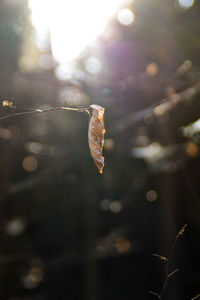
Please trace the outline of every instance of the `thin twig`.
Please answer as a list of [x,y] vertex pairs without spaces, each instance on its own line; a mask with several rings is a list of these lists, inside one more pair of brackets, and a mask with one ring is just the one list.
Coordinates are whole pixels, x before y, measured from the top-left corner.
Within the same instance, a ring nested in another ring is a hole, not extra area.
[[195,300],[200,298],[200,292],[199,294],[192,298],[191,300]]
[[148,293],[153,295],[157,297],[159,300],[160,298],[159,297],[161,296],[157,293],[152,291],[149,291]]
[[16,113],[16,112],[12,110],[8,115],[1,117],[0,116],[0,120],[9,118],[11,117],[20,116],[34,114],[49,112],[60,110],[67,110],[79,112],[86,112],[90,114],[90,108],[80,108],[64,107],[53,107],[55,108],[40,109],[36,109],[31,111],[21,112]]
[[167,259],[167,258],[158,254],[153,254],[153,256],[160,258],[162,260],[166,261]]
[[[158,300],[159,299],[162,300],[164,297],[168,284],[169,278],[170,278],[180,269],[175,269],[173,272],[169,273],[169,263],[171,262],[171,258],[173,254],[176,244],[178,240],[183,234],[187,225],[188,224],[185,224],[178,233],[171,248],[167,257],[162,256],[157,254],[153,254],[153,256],[157,257],[165,262],[165,276],[163,286],[162,286],[160,294],[159,294],[155,292],[149,292],[152,294],[156,296]],[[198,298],[194,298],[190,300],[193,300]]]
[[176,269],[169,274],[168,273],[168,278],[169,278],[175,274],[175,273],[179,271],[178,267],[177,269]]

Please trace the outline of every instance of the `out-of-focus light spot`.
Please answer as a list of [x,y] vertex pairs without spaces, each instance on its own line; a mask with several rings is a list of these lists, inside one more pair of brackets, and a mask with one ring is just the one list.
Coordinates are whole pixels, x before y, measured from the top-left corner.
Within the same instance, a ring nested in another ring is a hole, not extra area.
[[154,62],[152,62],[148,64],[146,68],[146,72],[145,70],[146,74],[150,77],[153,77],[157,75],[158,71],[158,64]]
[[22,281],[25,288],[27,289],[31,289],[35,288],[42,282],[44,275],[43,269],[39,267],[33,267],[28,274],[24,277]]
[[29,156],[25,157],[22,163],[24,170],[28,172],[34,172],[38,167],[38,162],[36,158],[32,156]]
[[197,146],[198,145],[192,142],[188,142],[186,145],[186,152],[189,157],[196,157],[199,153],[199,147]]
[[107,138],[106,140],[105,138],[104,145],[104,149],[106,149],[108,151],[112,151],[114,149],[115,145],[115,141],[113,139],[109,138]]
[[11,236],[20,236],[25,230],[26,226],[25,221],[21,218],[16,218],[12,220],[11,220],[7,223],[6,224],[4,228],[5,232],[5,233]]
[[110,209],[112,213],[119,213],[122,209],[122,204],[118,201],[114,201],[110,203]]
[[118,14],[118,18],[119,22],[123,25],[128,25],[132,24],[134,20],[134,16],[133,12],[129,9],[121,9]]
[[102,210],[108,211],[110,208],[110,202],[112,202],[108,199],[103,199],[100,203],[99,205]]
[[180,6],[187,9],[188,8],[192,7],[194,3],[194,0],[179,0],[179,2]]
[[159,155],[162,150],[162,146],[159,143],[155,142],[150,145],[146,147],[136,147],[132,150],[134,150],[134,153],[135,157],[142,158],[152,158]]
[[55,73],[58,79],[63,80],[70,80],[74,74],[75,73],[75,69],[73,65],[71,64],[61,64],[55,69]]
[[200,132],[200,119],[199,119],[193,123],[188,125],[189,126],[181,127],[181,131],[183,135],[187,137],[191,137],[195,134],[199,132]]
[[190,60],[185,60],[182,65],[178,68],[178,73],[180,73],[182,75],[189,71],[191,69],[192,65],[192,61]]
[[115,247],[116,249],[119,254],[127,254],[131,249],[131,244],[129,240],[125,238],[119,238],[115,243]]
[[43,149],[43,145],[37,142],[30,142],[26,144],[26,149],[31,152],[36,154],[40,153]]
[[149,202],[153,202],[157,200],[158,196],[157,192],[153,190],[149,190],[146,194],[146,198]]
[[171,157],[177,153],[177,146],[175,145],[171,145],[163,146],[157,143],[152,143],[152,144],[146,147],[136,147],[132,148],[132,155],[135,157],[144,159],[156,172],[159,171],[166,171],[170,169],[170,161]]
[[94,57],[91,57],[87,59],[85,63],[86,70],[90,73],[94,74],[98,74],[101,70],[102,68],[102,64],[100,60],[98,58]]
[[163,116],[161,115],[166,114],[171,106],[170,102],[166,102],[164,103],[163,103],[155,107],[154,110],[155,115],[159,116]]
[[164,110],[162,105],[158,105],[158,106],[154,108],[154,112],[157,116],[161,116],[162,115],[165,113],[165,110]]

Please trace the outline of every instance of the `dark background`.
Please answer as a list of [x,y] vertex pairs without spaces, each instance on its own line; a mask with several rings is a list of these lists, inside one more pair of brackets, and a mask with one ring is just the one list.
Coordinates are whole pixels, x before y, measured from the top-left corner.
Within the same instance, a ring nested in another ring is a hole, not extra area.
[[[92,48],[77,61],[77,66],[87,75],[81,80],[60,81],[56,78],[53,66],[47,70],[41,69],[27,72],[18,66],[22,54],[24,41],[32,31],[29,21],[29,11],[26,1],[12,1],[0,0],[0,79],[1,117],[10,113],[11,108],[2,106],[4,99],[12,100],[14,96],[17,111],[23,111],[27,107],[39,107],[43,104],[51,106],[61,105],[63,91],[75,97],[87,97],[89,104],[98,104],[105,107],[106,136],[104,153],[105,165],[103,176],[99,174],[90,156],[87,139],[88,123],[88,114],[72,112],[59,112],[0,119],[0,292],[0,298],[12,300],[56,300],[111,300],[156,299],[149,291],[160,293],[164,278],[164,263],[151,254],[156,253],[167,256],[178,232],[184,224],[188,224],[185,233],[178,241],[170,262],[169,272],[180,269],[170,280],[164,299],[189,300],[200,292],[200,181],[200,124],[192,125],[200,116],[200,6],[198,0],[188,9],[181,9],[173,0],[137,0],[132,4],[135,16],[134,24],[124,27],[114,17],[108,28],[114,33],[100,36],[96,48]],[[98,52],[103,62],[103,70],[98,74],[89,74],[84,68],[84,60]]]

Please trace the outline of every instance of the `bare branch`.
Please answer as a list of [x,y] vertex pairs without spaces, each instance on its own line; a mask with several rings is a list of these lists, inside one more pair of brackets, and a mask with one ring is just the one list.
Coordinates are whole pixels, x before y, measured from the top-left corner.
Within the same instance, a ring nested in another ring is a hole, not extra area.
[[[176,244],[178,240],[183,234],[185,231],[185,227],[186,229],[187,224],[185,224],[178,233],[174,241],[167,257],[162,256],[157,254],[153,254],[153,256],[157,257],[164,261],[165,263],[165,276],[163,286],[162,286],[160,294],[153,292],[149,292],[152,294],[156,296],[157,298],[162,300],[164,297],[168,284],[169,278],[173,276],[179,269],[175,269],[173,272],[169,273],[169,264],[171,260],[171,258],[173,254]],[[194,298],[190,300],[193,300],[198,298]],[[198,295],[199,297],[200,295],[200,294]]]
[[169,274],[168,273],[168,278],[169,278],[179,271],[179,269],[175,269],[174,271]]
[[167,260],[167,258],[158,254],[153,254],[153,256],[157,257],[162,260],[165,261]]
[[157,297],[157,299],[160,299],[160,295],[158,293],[151,291],[148,292],[148,293],[153,295]]
[[86,112],[90,114],[90,108],[80,108],[64,107],[53,107],[55,108],[40,109],[36,109],[31,111],[21,112],[17,112],[17,113],[13,110],[8,114],[6,116],[0,117],[0,120],[9,118],[11,117],[20,116],[34,114],[42,113],[51,112],[59,110],[67,110],[79,112]]
[[200,299],[200,292],[199,294],[192,298],[191,300],[193,300]]

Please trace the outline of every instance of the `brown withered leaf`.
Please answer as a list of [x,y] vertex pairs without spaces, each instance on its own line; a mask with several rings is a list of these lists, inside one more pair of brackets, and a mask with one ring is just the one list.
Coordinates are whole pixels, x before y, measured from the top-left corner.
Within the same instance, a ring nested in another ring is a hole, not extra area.
[[99,173],[103,173],[104,161],[104,157],[102,156],[104,141],[105,128],[104,125],[104,113],[105,109],[102,107],[98,105],[91,105],[90,107],[92,110],[92,115],[90,119],[89,125],[88,136],[89,146],[91,154],[92,157],[99,171]]

